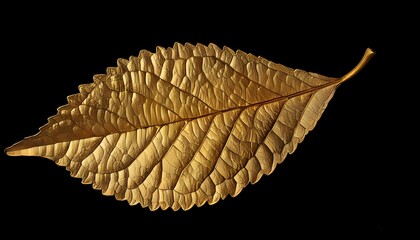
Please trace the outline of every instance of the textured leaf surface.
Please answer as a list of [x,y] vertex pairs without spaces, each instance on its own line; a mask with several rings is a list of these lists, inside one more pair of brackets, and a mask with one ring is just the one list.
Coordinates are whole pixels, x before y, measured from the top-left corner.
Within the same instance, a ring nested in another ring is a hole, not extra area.
[[93,76],[94,83],[79,86],[80,93],[68,97],[68,104],[58,108],[58,114],[48,119],[48,123],[40,129],[38,134],[28,137],[5,150],[9,156],[38,156],[47,158],[68,169],[73,177],[81,178],[83,183],[92,184],[94,189],[100,189],[104,195],[114,195],[119,200],[127,200],[130,205],[140,204],[153,210],[170,208],[187,210],[195,205],[200,206],[206,203],[213,204],[229,195],[236,196],[248,183],[255,183],[264,175],[269,175],[288,153],[292,153],[308,132],[313,129],[339,84],[351,77],[365,65],[374,53],[368,48],[360,63],[344,77],[334,78],[287,67],[241,51],[234,51],[226,47],[222,49],[213,44],[207,45],[176,44],[171,48],[157,48],[155,53],[141,51],[138,57],[117,60],[118,67],[108,68],[106,74]]

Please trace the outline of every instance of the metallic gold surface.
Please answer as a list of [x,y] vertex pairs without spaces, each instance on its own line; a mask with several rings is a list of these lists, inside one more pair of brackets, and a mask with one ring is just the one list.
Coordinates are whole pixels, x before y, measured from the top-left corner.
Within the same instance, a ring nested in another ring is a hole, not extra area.
[[292,153],[308,132],[314,128],[339,84],[350,78],[362,68],[374,54],[369,48],[360,62],[354,69],[341,78],[334,78],[287,67],[241,51],[234,51],[226,47],[222,49],[213,44],[207,46],[175,43],[173,47],[166,49],[157,46],[156,53],[141,51],[138,57],[117,60],[118,67],[107,68],[107,74],[95,75],[92,83],[79,86],[80,93],[68,97],[68,104],[59,108],[57,115],[51,117],[38,134],[28,137],[5,150],[9,156],[38,156],[50,159],[67,168],[73,177],[81,178],[83,183],[92,184],[94,189],[100,189],[104,195],[113,195],[119,200],[127,200],[130,205],[140,204],[153,210],[161,209],[185,210],[208,203],[213,204],[229,195],[236,196],[248,183],[256,183],[264,175],[269,175],[288,153]]

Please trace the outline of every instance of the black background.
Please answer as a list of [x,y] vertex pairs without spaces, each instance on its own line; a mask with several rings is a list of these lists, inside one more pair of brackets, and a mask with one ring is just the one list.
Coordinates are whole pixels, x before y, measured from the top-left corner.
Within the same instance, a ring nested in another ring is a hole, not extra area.
[[419,228],[415,222],[405,223],[406,215],[414,214],[412,195],[405,191],[415,175],[403,174],[401,164],[409,157],[400,143],[407,140],[398,134],[407,130],[409,122],[403,120],[412,113],[398,107],[396,102],[411,102],[409,94],[404,100],[397,97],[399,83],[407,80],[400,75],[405,72],[397,66],[402,58],[396,56],[405,45],[395,48],[396,42],[404,31],[399,27],[405,25],[387,17],[396,9],[344,4],[316,10],[316,6],[278,6],[260,2],[255,5],[228,8],[220,4],[159,4],[151,6],[139,6],[112,4],[90,8],[86,6],[28,6],[24,12],[17,6],[3,9],[14,17],[2,18],[2,102],[1,149],[5,148],[27,136],[37,133],[39,127],[45,124],[48,117],[56,114],[57,107],[66,104],[66,96],[77,93],[77,85],[92,82],[93,74],[104,73],[107,66],[116,66],[116,58],[127,58],[143,49],[154,52],[156,46],[171,47],[174,42],[224,45],[258,55],[293,68],[298,68],[333,77],[343,76],[357,64],[368,46],[377,53],[364,69],[353,78],[340,86],[314,130],[310,132],[294,153],[269,176],[264,176],[257,184],[248,186],[235,198],[229,197],[211,206],[195,207],[188,211],[152,211],[107,197],[70,176],[65,169],[46,159],[31,157],[9,157],[4,154],[0,157],[1,208],[2,230],[18,236],[26,233],[49,236],[57,229],[59,236],[123,236],[127,234],[142,239],[146,236],[171,236],[177,238],[200,237],[222,238],[229,236],[251,236],[284,238],[289,235],[334,236],[340,238],[347,236],[386,236],[396,231],[395,225],[404,221],[402,233]]

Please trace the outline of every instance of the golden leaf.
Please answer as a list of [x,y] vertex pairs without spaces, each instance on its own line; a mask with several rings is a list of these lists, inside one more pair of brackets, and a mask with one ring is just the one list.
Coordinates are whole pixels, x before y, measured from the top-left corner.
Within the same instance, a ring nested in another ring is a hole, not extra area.
[[287,67],[241,51],[234,51],[226,47],[222,49],[213,44],[207,46],[175,43],[173,48],[164,49],[158,46],[155,53],[142,50],[137,57],[117,60],[118,67],[107,68],[106,74],[95,75],[92,83],[79,86],[80,93],[68,97],[68,104],[59,108],[57,115],[49,118],[38,134],[28,137],[5,150],[9,156],[38,156],[50,159],[67,168],[73,177],[81,178],[83,183],[92,184],[94,189],[100,189],[104,195],[114,195],[119,200],[127,200],[130,205],[140,204],[153,210],[170,208],[187,210],[195,205],[200,206],[206,203],[213,204],[229,195],[236,196],[249,183],[256,183],[262,176],[272,173],[276,166],[283,161],[288,153],[292,153],[308,132],[313,129],[338,86],[358,72],[375,53],[368,48],[362,59],[354,69],[341,78],[334,78]]

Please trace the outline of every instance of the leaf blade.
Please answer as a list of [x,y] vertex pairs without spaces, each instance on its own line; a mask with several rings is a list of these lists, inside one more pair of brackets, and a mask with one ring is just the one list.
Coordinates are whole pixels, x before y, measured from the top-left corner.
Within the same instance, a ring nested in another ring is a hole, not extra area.
[[127,200],[131,205],[140,204],[153,210],[158,208],[189,209],[195,205],[200,206],[207,202],[213,204],[229,195],[236,196],[249,183],[256,183],[264,175],[268,175],[285,159],[286,155],[293,152],[308,132],[314,128],[339,84],[356,74],[374,54],[369,48],[361,61],[353,70],[341,78],[331,78],[297,69],[292,69],[240,51],[235,52],[227,47],[221,49],[214,45],[181,45],[176,43],[172,49],[157,48],[155,55],[146,51],[140,52],[139,57],[132,57],[128,60],[118,59],[118,68],[107,68],[107,75],[94,75],[94,83],[80,86],[80,93],[68,97],[69,104],[59,108],[57,115],[50,118],[37,135],[29,137],[6,149],[6,153],[11,156],[25,155],[46,157],[67,168],[74,177],[82,178],[84,184],[93,184],[94,189],[101,189],[104,195],[114,195],[119,200]]

